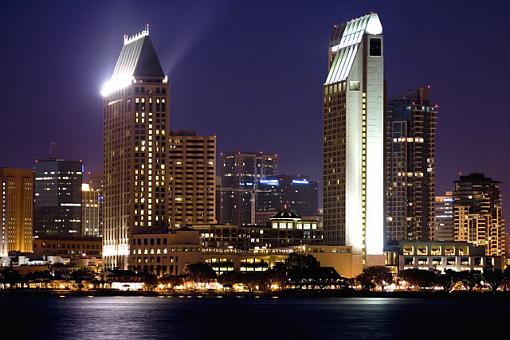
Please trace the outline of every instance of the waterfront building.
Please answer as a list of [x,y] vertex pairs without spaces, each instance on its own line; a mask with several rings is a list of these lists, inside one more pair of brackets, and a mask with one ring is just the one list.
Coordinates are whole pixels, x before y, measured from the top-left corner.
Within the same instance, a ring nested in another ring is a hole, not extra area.
[[505,223],[502,212],[502,201],[500,189],[500,182],[491,179],[480,173],[473,173],[469,175],[460,176],[459,180],[455,180],[455,188],[453,192],[454,206],[453,205],[454,219],[454,239],[457,241],[465,241],[476,245],[485,247],[486,254],[489,256],[505,256]]
[[267,154],[260,152],[231,152],[220,154],[220,162],[219,166],[221,181],[221,186],[217,192],[217,219],[220,224],[233,224],[237,225],[248,224],[255,224],[256,200],[256,193],[258,189],[258,183],[260,179],[277,174],[278,158],[276,154]]
[[397,264],[399,270],[413,269],[436,270],[443,272],[446,270],[461,271],[477,270],[482,271],[486,266],[502,269],[503,262],[501,256],[493,256],[486,254],[485,247],[474,245],[468,242],[450,242],[430,241],[426,242],[416,241],[401,241],[396,252],[398,257]]
[[68,258],[93,257],[101,258],[102,254],[102,241],[100,237],[84,236],[70,236],[64,237],[42,236],[33,240],[33,251],[39,255],[50,256],[59,256]]
[[363,263],[370,264],[371,254],[378,258],[383,255],[384,209],[384,78],[383,29],[377,14],[372,13],[333,27],[328,51],[329,59],[328,74],[323,87],[324,96],[323,105],[323,155],[324,199],[323,203],[325,242],[329,245],[351,245],[353,253],[362,255]]
[[6,257],[10,251],[28,252],[32,252],[32,227],[33,205],[33,173],[31,169],[6,168],[0,168],[0,257]]
[[200,245],[200,231],[191,228],[185,227],[162,234],[137,234],[133,235],[131,250],[133,254],[130,258],[130,269],[140,273],[151,273],[158,276],[169,275],[181,275],[186,273],[186,265],[201,262],[209,264],[218,275],[231,271],[248,272],[258,272],[265,271],[284,261],[291,252],[314,255],[323,266],[334,267],[341,276],[351,278],[361,273],[361,262],[360,255],[353,255],[351,247],[344,246],[309,246],[305,245],[285,248],[244,250],[227,248],[205,248]]
[[148,25],[142,32],[131,37],[125,36],[124,43],[111,78],[105,85],[102,91],[104,98],[104,121],[103,132],[104,154],[103,162],[104,176],[104,202],[103,257],[106,268],[127,269],[132,235],[139,232],[162,232],[168,230],[168,208],[166,204],[168,183],[166,175],[168,133],[170,129],[169,96],[169,85],[149,36]]
[[[310,180],[308,176],[296,175],[297,176],[281,175],[269,176],[259,180],[258,189],[256,196],[256,216],[264,216],[260,213],[268,212],[273,214],[287,207],[300,216],[318,216],[318,182]],[[262,218],[256,220],[257,224],[266,223]]]
[[385,244],[397,243],[404,240],[418,240],[425,241],[433,239],[434,223],[434,213],[435,145],[436,118],[439,107],[430,100],[430,87],[424,87],[402,93],[394,97],[388,102],[385,121],[386,127],[386,153],[385,157],[386,183],[386,209]]
[[442,196],[436,196],[435,201],[435,208],[434,229],[432,235],[432,240],[437,241],[454,241],[454,223],[453,202],[452,191],[446,193],[446,194]]
[[195,131],[171,131],[168,146],[168,158],[166,179],[168,179],[168,215],[170,228],[177,228],[188,225],[197,224],[216,224],[216,202],[215,188],[216,174],[216,136],[198,136]]
[[82,161],[73,161],[55,158],[37,160],[35,164],[34,209],[34,237],[38,237],[46,235],[59,236],[77,236],[81,235],[82,225],[82,193],[81,189],[82,183]]
[[82,227],[81,236],[89,236],[100,237],[102,236],[103,216],[103,195],[101,189],[93,187],[90,183],[82,183]]

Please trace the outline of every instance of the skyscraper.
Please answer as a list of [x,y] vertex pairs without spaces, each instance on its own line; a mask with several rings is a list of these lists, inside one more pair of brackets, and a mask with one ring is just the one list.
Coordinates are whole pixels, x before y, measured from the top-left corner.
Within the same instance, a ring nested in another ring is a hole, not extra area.
[[168,194],[168,215],[171,229],[194,224],[216,224],[216,202],[215,188],[216,184],[216,136],[198,136],[195,131],[171,131],[168,146],[168,154],[167,177],[169,185]]
[[323,156],[324,196],[323,204],[325,241],[331,245],[351,245],[355,254],[361,254],[365,264],[368,255],[381,255],[383,250],[384,200],[383,170],[384,138],[383,120],[384,102],[383,39],[382,26],[377,14],[373,13],[334,27],[329,46],[329,70],[324,86]]
[[166,201],[166,188],[168,184],[166,176],[167,136],[169,129],[169,86],[149,36],[149,30],[147,26],[142,32],[130,37],[124,35],[124,43],[111,78],[105,85],[102,92],[104,99],[104,124],[103,128],[104,158],[104,209],[103,254],[105,267],[127,269],[131,237],[133,233],[146,233],[168,231],[168,219]]
[[453,201],[452,192],[447,192],[442,196],[436,196],[435,201],[434,229],[432,234],[431,239],[435,241],[454,241],[454,224]]
[[36,160],[35,167],[35,178],[34,219],[34,236],[78,236],[81,234],[82,203],[82,195],[81,191],[82,181],[82,165],[81,161],[72,161],[55,158]]
[[239,225],[255,223],[256,197],[256,193],[259,179],[277,174],[277,154],[272,154],[245,152],[231,152],[220,155],[220,162],[219,166],[221,179],[221,186],[218,191],[217,208],[217,218],[220,224],[235,224]]
[[432,239],[434,220],[435,138],[436,122],[438,106],[429,101],[430,87],[423,87],[400,94],[389,101],[386,113],[386,153],[385,157],[386,179],[386,213],[385,236],[386,244],[406,240],[426,241]]
[[499,187],[500,183],[491,179],[480,173],[473,173],[465,176],[461,175],[459,180],[455,181],[455,189],[453,193],[454,205],[453,209],[454,213],[454,237],[455,241],[466,241],[486,248],[486,255],[491,256],[505,256],[505,228],[504,219],[502,213],[502,202],[500,189]]
[[258,190],[257,194],[256,205],[257,212],[271,212],[273,215],[286,208],[303,217],[318,216],[318,182],[310,180],[308,176],[297,175],[293,176],[287,175],[278,175],[265,177],[259,180]]
[[33,173],[31,169],[0,168],[0,257],[7,256],[9,251],[32,252],[32,226],[33,204]]

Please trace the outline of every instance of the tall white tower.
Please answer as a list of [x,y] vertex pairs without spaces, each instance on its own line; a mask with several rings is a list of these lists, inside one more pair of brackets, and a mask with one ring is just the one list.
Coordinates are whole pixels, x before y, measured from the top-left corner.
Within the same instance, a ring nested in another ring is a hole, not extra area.
[[353,253],[362,255],[364,265],[370,255],[383,255],[384,197],[384,131],[383,127],[384,107],[384,81],[382,25],[377,14],[372,13],[343,24],[334,26],[329,48],[329,66],[328,75],[324,85],[324,159],[323,169],[324,181],[324,226],[326,243],[333,245],[352,245]]

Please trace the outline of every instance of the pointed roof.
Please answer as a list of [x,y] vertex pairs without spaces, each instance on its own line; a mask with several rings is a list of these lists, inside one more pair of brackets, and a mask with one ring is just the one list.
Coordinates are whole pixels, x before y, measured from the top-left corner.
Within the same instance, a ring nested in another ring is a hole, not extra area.
[[157,55],[149,35],[148,25],[143,31],[131,37],[124,36],[124,43],[119,56],[113,73],[111,78],[104,86],[102,93],[104,97],[115,91],[131,84],[134,78],[141,77],[151,77],[164,79],[166,76],[163,71]]
[[148,34],[131,41],[124,45],[121,51],[112,76],[112,79],[118,79],[128,77],[159,77],[164,78],[165,76],[158,58],[150,38]]

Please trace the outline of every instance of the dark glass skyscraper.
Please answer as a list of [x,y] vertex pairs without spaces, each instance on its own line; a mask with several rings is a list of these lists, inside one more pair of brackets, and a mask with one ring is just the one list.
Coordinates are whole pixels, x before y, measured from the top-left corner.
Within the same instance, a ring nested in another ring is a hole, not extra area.
[[35,237],[40,236],[77,236],[81,235],[82,203],[82,165],[81,161],[70,161],[62,159],[53,158],[39,160],[35,163],[34,210],[34,219],[33,228]]
[[430,87],[425,87],[405,92],[393,98],[388,102],[386,116],[386,155],[385,159],[386,175],[386,208],[385,243],[389,244],[404,240],[426,241],[433,238],[432,233],[434,229],[434,204],[435,196],[434,189],[435,167],[434,163],[435,155],[435,135],[438,106],[430,101]]
[[318,182],[310,180],[308,176],[300,176],[278,175],[276,176],[269,176],[259,180],[256,204],[257,212],[271,212],[276,213],[282,210],[286,207],[301,217],[318,215]]
[[277,154],[272,154],[241,152],[232,152],[221,154],[219,167],[221,180],[221,185],[217,193],[217,219],[220,224],[235,224],[239,225],[255,223],[256,197],[256,192],[259,180],[266,177],[276,175],[277,167]]

